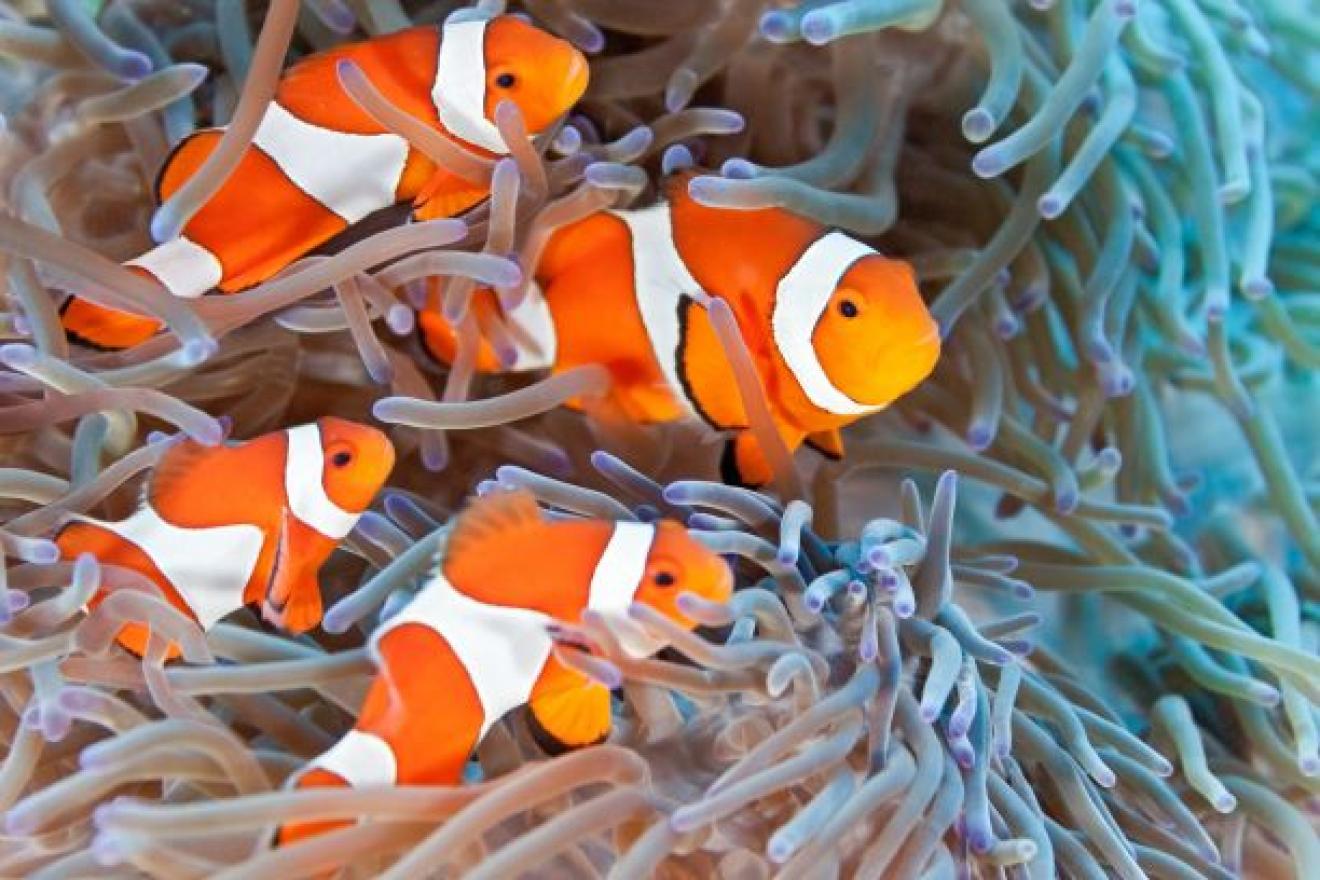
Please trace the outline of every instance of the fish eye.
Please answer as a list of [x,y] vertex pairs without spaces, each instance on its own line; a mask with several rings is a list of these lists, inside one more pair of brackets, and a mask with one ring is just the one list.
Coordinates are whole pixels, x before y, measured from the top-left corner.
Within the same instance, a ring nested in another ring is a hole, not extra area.
[[332,457],[331,461],[335,467],[342,468],[350,464],[353,460],[353,456],[351,452],[344,450],[335,453]]
[[496,86],[505,89],[511,88],[516,84],[517,78],[513,73],[505,72],[498,75],[495,80]]
[[850,299],[842,299],[838,305],[838,311],[843,317],[849,319],[857,317],[859,313],[858,305]]
[[673,585],[676,580],[675,576],[669,571],[659,571],[653,577],[653,582],[656,586],[663,587],[668,587]]

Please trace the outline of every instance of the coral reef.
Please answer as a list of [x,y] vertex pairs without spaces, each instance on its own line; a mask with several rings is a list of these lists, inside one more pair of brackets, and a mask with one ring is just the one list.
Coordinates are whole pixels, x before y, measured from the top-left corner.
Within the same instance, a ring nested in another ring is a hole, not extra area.
[[[268,282],[236,295],[179,301],[117,264],[178,227],[224,178],[216,166],[153,212],[149,185],[170,146],[198,126],[231,122],[228,150],[242,152],[287,57],[450,15],[458,4],[370,0],[127,2],[0,3],[0,336],[0,549],[1,875],[39,878],[381,876],[844,877],[1304,877],[1318,865],[1320,568],[1315,421],[1320,353],[1318,158],[1320,32],[1310,11],[1282,0],[812,0],[794,5],[752,0],[528,0],[519,7],[592,55],[592,87],[561,129],[527,147],[517,112],[498,115],[512,158],[480,160],[409,124],[358,70],[340,74],[363,108],[440,163],[492,182],[492,199],[459,221],[378,217]],[[508,330],[467,308],[477,284],[516,298],[551,230],[598,209],[647,203],[662,173],[698,163],[697,200],[732,207],[787,206],[911,260],[947,339],[936,375],[889,410],[848,430],[845,460],[787,454],[772,431],[736,327],[711,310],[776,480],[762,494],[716,483],[719,448],[688,425],[645,428],[557,407],[602,392],[603,372],[588,366],[529,383],[473,375],[475,348]],[[464,496],[523,485],[558,515],[679,519],[736,564],[741,588],[727,607],[688,602],[698,635],[638,614],[672,649],[651,660],[630,659],[590,615],[576,634],[601,650],[562,656],[620,692],[611,742],[547,761],[517,714],[490,733],[464,786],[287,792],[282,782],[349,728],[371,670],[363,639],[420,584]],[[72,513],[123,514],[170,437],[246,437],[328,413],[389,424],[401,459],[390,486],[324,569],[325,631],[289,639],[240,611],[205,636],[130,572],[85,559],[56,563],[49,534]],[[160,317],[169,331],[121,354],[66,343],[56,309],[67,291]],[[436,276],[460,333],[459,358],[443,370],[418,351],[412,314]],[[364,818],[359,824],[273,850],[271,828],[290,819]],[[140,660],[112,643],[120,623],[148,619],[158,639]],[[81,608],[102,580],[118,591],[88,614]],[[484,0],[456,15],[491,15],[504,4]],[[166,639],[181,646],[183,661],[165,663]]]

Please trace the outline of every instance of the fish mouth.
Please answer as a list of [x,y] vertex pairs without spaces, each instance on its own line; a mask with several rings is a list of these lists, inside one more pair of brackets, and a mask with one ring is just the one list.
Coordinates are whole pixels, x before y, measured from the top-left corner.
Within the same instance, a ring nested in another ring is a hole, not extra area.
[[732,569],[722,558],[717,558],[716,563],[718,568],[714,578],[714,585],[710,595],[706,597],[706,601],[724,603],[730,599],[733,593],[734,581]]
[[573,106],[584,95],[589,84],[589,66],[585,57],[574,48],[560,93],[561,106],[565,112]]
[[859,388],[851,395],[858,404],[878,410],[885,408],[926,380],[938,364],[941,350],[940,334],[937,327],[929,330],[917,339],[882,349],[871,356],[867,364],[876,379],[864,390]]
[[923,348],[929,345],[933,344],[937,345],[941,343],[939,326],[932,321],[931,326],[925,334],[919,339],[912,343],[912,348]]
[[924,359],[928,357],[932,363],[937,360],[942,343],[938,326],[931,326],[926,332],[916,339],[898,343],[891,347],[882,348],[873,358],[873,367],[882,368],[900,361],[909,361],[914,358]]
[[932,318],[927,317],[926,321],[920,322],[924,325],[924,330],[918,337],[896,347],[904,353],[914,353],[934,346],[939,347],[942,343],[939,324]]

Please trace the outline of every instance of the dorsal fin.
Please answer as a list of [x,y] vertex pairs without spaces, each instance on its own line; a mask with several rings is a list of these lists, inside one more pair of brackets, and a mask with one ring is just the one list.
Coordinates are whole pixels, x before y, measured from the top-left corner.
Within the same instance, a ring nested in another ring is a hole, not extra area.
[[714,173],[703,170],[698,171],[690,169],[685,169],[674,173],[662,181],[659,188],[663,201],[667,202],[673,210],[683,210],[690,206],[701,208],[688,193],[688,186],[691,180],[699,174]]
[[446,544],[444,555],[448,561],[459,564],[465,556],[493,551],[493,545],[506,539],[513,532],[542,525],[544,521],[534,496],[530,492],[521,490],[499,491],[473,501],[457,520]]
[[758,296],[767,296],[807,243],[819,235],[818,224],[777,207],[749,209],[725,209],[704,205],[691,196],[689,186],[697,177],[720,176],[710,171],[685,169],[662,181],[661,188],[669,208],[674,242],[689,270],[711,295],[723,296],[736,311],[744,306],[733,294],[737,291],[755,290]]
[[184,438],[166,451],[143,486],[141,501],[149,504],[158,511],[169,503],[165,500],[179,490],[179,484],[193,468],[196,461],[214,452],[216,447],[208,447],[190,438]]

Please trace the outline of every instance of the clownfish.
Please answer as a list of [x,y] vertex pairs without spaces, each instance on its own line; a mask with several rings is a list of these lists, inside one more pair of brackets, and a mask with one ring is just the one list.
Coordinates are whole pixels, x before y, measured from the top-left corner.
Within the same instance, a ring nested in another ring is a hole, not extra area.
[[[181,235],[124,264],[183,298],[195,298],[214,288],[230,293],[258,284],[372,212],[409,201],[419,221],[457,215],[487,198],[488,189],[447,172],[373,119],[342,89],[336,68],[344,59],[353,61],[391,102],[471,151],[488,157],[510,152],[493,121],[496,105],[509,99],[519,107],[530,135],[544,131],[583,95],[588,81],[587,61],[575,47],[511,15],[409,29],[336,48],[300,60],[287,70],[247,152],[220,190],[187,222]],[[161,328],[155,319],[111,310],[73,296],[62,307],[62,321],[71,338],[105,349],[123,349],[145,340]],[[165,201],[197,171],[220,142],[221,129],[200,130],[180,143],[165,163],[156,183],[156,201]]]
[[[677,599],[684,590],[716,603],[728,600],[734,584],[729,566],[672,520],[652,523],[581,520],[546,521],[531,494],[513,490],[479,499],[458,517],[436,570],[413,600],[374,631],[369,649],[379,669],[354,729],[299,773],[297,787],[354,787],[381,784],[456,784],[474,748],[507,712],[526,704],[533,732],[554,751],[600,742],[611,729],[610,691],[554,658],[551,628],[557,623],[577,624],[587,608],[606,618],[629,656],[648,657],[663,646],[627,614],[631,603],[643,603],[688,629],[695,625],[680,612]],[[282,844],[330,829],[336,823],[301,823],[281,828],[279,839]]]
[[[535,269],[535,283],[520,303],[502,313],[492,291],[479,291],[473,307],[501,314],[517,352],[513,365],[501,365],[489,343],[478,352],[478,368],[488,371],[561,370],[593,362],[608,368],[612,379],[612,401],[627,418],[646,424],[698,417],[718,432],[734,432],[721,462],[726,481],[756,486],[770,481],[770,466],[750,430],[735,378],[706,310],[698,303],[703,291],[728,303],[755,363],[779,433],[790,452],[805,442],[834,459],[844,454],[839,428],[885,407],[930,374],[941,350],[938,329],[919,293],[912,268],[905,262],[885,257],[862,242],[783,209],[735,210],[702,206],[687,193],[688,174],[670,181],[667,201],[644,209],[599,212],[554,233]],[[452,363],[457,336],[438,310],[429,307],[418,316],[423,345],[435,358]]]
[[[246,442],[209,447],[187,439],[164,453],[145,486],[139,508],[125,520],[108,522],[80,516],[64,526],[55,539],[63,559],[71,560],[90,551],[101,563],[123,566],[149,577],[171,604],[206,629],[241,606],[259,604],[266,621],[298,634],[320,623],[322,606],[317,574],[322,564],[353,527],[383,484],[394,464],[394,448],[382,431],[329,416],[312,423],[264,435]],[[139,654],[145,653],[149,631],[144,625],[127,624],[118,635],[120,643]],[[93,607],[106,597],[104,590],[90,600]]]

